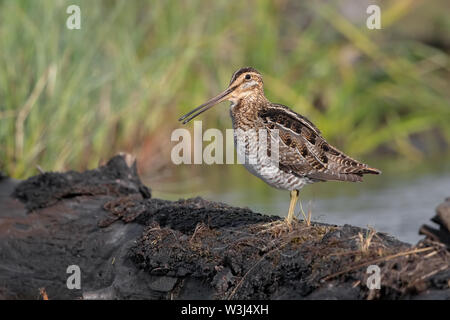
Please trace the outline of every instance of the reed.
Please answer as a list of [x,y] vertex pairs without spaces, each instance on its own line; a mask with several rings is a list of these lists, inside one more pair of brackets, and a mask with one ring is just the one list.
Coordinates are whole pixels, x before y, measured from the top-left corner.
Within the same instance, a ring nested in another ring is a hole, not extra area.
[[[450,143],[450,115],[448,82],[450,73],[449,52],[401,34],[409,15],[423,16],[423,21],[445,21],[429,37],[448,34],[450,28],[445,19],[446,11],[434,4],[436,11],[422,10],[431,4],[410,1],[400,6],[397,1],[384,1],[382,10],[387,14],[385,30],[372,31],[365,28],[365,20],[350,22],[334,4],[299,4],[295,1],[165,1],[24,1],[0,1],[0,169],[17,178],[22,178],[36,172],[36,164],[46,170],[82,169],[96,166],[98,162],[122,150],[140,154],[157,149],[157,143],[169,145],[171,130],[178,125],[176,118],[227,85],[231,72],[242,66],[251,65],[263,72],[270,100],[289,105],[315,122],[331,142],[336,142],[351,155],[364,155],[383,147],[391,148],[404,157],[420,159],[424,153],[410,142],[413,135],[434,132]],[[65,25],[67,7],[71,4],[80,4],[82,15],[82,30],[68,30]],[[212,126],[229,127],[227,112],[220,108],[204,115]],[[440,151],[437,144],[433,151]]]

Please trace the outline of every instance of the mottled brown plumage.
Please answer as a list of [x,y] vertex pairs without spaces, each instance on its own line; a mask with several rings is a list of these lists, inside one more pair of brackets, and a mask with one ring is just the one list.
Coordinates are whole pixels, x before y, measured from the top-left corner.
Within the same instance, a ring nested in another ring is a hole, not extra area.
[[[231,101],[230,112],[235,132],[235,142],[242,140],[245,148],[237,152],[247,159],[243,164],[248,170],[272,186],[291,191],[291,203],[288,216],[288,223],[292,220],[295,204],[298,197],[298,192],[304,185],[315,182],[332,180],[357,182],[362,180],[363,174],[377,174],[381,172],[350,157],[328,143],[322,136],[318,128],[305,117],[293,111],[286,106],[270,102],[264,95],[262,75],[255,68],[248,67],[240,69],[233,74],[228,88],[219,95],[193,110],[178,120],[186,123],[216,104],[226,100]],[[259,142],[267,139],[266,153],[261,154],[257,152]],[[278,145],[278,154],[277,161],[273,161],[271,154],[273,144]],[[267,136],[262,136],[262,131]]]
[[258,121],[262,121],[269,131],[275,129],[279,129],[279,135],[283,145],[283,151],[280,157],[280,165],[282,170],[293,174],[303,176],[322,181],[330,180],[349,181],[362,181],[363,174],[371,173],[376,174],[381,173],[376,169],[370,168],[366,165],[351,158],[328,143],[321,135],[320,130],[306,118],[294,112],[287,107],[282,105],[269,103],[263,106],[258,113]]

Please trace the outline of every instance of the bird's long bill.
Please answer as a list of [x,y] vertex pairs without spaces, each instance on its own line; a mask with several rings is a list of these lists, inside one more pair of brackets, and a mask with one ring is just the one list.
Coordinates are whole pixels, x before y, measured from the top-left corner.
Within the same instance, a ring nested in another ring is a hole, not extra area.
[[178,119],[180,122],[181,120],[183,124],[189,123],[188,122],[196,117],[202,113],[213,107],[215,105],[225,100],[228,96],[236,87],[230,87],[215,97],[204,103]]

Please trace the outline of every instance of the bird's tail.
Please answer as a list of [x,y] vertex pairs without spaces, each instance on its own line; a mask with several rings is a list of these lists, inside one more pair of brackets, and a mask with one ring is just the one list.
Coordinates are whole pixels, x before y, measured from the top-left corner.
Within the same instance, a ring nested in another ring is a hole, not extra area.
[[381,174],[381,170],[374,168],[364,168],[359,171],[360,172],[356,172],[354,173],[361,174]]

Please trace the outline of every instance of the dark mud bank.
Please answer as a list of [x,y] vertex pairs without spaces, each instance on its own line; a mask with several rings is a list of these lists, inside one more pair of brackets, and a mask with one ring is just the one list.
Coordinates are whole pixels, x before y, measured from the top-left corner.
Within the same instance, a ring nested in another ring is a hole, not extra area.
[[[344,299],[449,299],[450,257],[449,250],[450,200],[442,204],[433,220],[439,225],[439,229],[423,226],[420,231],[427,237],[416,245],[405,244],[388,235],[347,225],[343,226],[298,222],[289,227],[278,216],[265,216],[243,208],[238,208],[197,198],[172,202],[153,198],[149,189],[141,183],[136,171],[136,166],[131,156],[116,156],[100,168],[84,172],[45,173],[21,182],[6,178],[0,179],[0,299],[41,299],[46,295],[51,299]],[[66,283],[68,276],[67,267],[75,264],[81,269],[81,289],[68,289]],[[369,289],[367,267],[374,264],[380,268],[380,289]]]

